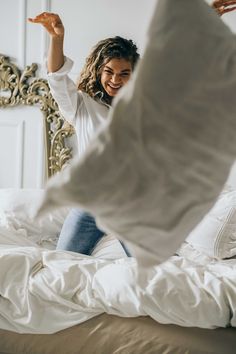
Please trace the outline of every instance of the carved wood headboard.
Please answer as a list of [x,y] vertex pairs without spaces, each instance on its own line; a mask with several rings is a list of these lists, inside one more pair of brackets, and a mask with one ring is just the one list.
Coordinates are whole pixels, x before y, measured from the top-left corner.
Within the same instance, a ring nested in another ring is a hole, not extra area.
[[[1,56],[0,54],[0,108],[12,107],[20,104],[27,105],[38,105],[43,114],[46,146],[47,173],[49,177],[61,170],[66,163],[72,156],[72,149],[66,146],[66,138],[70,137],[74,132],[73,127],[66,123],[61,115],[60,115],[57,104],[51,95],[47,80],[40,78],[36,78],[35,74],[38,67],[34,62],[31,66],[28,66],[22,71],[5,56]],[[4,92],[4,97],[1,93]]]

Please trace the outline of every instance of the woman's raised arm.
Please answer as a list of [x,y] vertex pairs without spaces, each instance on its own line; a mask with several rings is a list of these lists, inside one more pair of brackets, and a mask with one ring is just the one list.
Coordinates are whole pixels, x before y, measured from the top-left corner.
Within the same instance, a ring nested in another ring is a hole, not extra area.
[[64,43],[64,27],[62,21],[58,15],[53,13],[44,12],[33,18],[29,18],[28,20],[33,23],[38,23],[44,26],[50,36],[50,42],[48,55],[47,66],[48,72],[55,72],[59,70],[63,66],[64,62],[63,41]]

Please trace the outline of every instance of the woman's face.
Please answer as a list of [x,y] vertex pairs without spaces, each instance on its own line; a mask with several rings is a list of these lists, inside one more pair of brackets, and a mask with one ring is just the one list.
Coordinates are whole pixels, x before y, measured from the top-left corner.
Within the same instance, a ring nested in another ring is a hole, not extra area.
[[112,97],[116,96],[121,87],[125,85],[128,81],[130,78],[132,71],[132,67],[131,62],[127,60],[122,58],[121,59],[115,58],[113,58],[104,65],[101,72],[101,83],[104,89],[109,96]]

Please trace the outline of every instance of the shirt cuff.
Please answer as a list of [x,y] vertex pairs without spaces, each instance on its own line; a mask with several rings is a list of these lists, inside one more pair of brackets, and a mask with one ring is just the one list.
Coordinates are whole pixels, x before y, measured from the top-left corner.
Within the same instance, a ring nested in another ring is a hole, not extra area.
[[63,76],[69,73],[71,70],[73,66],[74,62],[69,58],[65,56],[64,57],[64,63],[62,67],[57,71],[53,72],[47,72],[47,76],[52,77]]

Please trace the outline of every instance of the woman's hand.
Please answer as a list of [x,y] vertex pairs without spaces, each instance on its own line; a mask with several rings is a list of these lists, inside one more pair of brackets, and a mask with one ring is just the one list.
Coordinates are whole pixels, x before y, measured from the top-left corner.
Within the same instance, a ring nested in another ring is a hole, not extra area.
[[235,5],[236,5],[236,1],[226,0],[215,0],[214,2],[213,0],[212,6],[217,12],[220,16],[228,12],[234,11],[236,8],[236,6],[232,6]]
[[54,37],[63,37],[64,35],[64,27],[62,22],[60,18],[57,14],[47,12],[43,12],[34,18],[28,18],[29,21],[33,23],[38,23],[43,25],[51,36]]
[[33,18],[29,18],[28,20],[33,23],[37,23],[42,24],[50,35],[50,42],[48,54],[47,66],[48,72],[55,72],[59,70],[63,66],[64,62],[63,41],[64,43],[64,27],[62,21],[58,15],[53,13],[44,12]]

